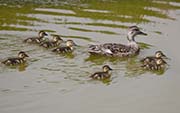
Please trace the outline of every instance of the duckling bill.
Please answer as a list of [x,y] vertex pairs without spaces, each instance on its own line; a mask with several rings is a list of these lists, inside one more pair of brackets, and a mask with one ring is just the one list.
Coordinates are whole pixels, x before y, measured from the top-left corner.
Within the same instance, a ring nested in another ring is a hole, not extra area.
[[7,60],[2,61],[2,63],[8,66],[12,66],[22,64],[26,62],[26,59],[24,58],[29,57],[24,51],[20,51],[18,54],[18,57],[11,58],[5,59]]
[[111,77],[110,71],[113,70],[107,65],[106,65],[102,67],[103,71],[101,72],[96,72],[89,77],[96,80],[102,80],[107,79]]

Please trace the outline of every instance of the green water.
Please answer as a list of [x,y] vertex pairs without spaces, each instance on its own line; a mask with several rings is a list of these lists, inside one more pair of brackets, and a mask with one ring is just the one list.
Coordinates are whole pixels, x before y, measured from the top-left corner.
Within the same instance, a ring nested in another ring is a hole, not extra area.
[[[0,61],[11,56],[16,56],[20,50],[26,51],[29,56],[27,64],[16,67],[6,67],[0,63],[0,113],[90,113],[140,113],[180,113],[180,92],[179,88],[180,84],[179,68],[180,62],[179,44],[180,14],[180,0],[174,0],[110,0],[35,0],[37,1],[29,0],[0,0]],[[140,54],[132,58],[111,58],[99,56],[90,56],[87,51],[89,44],[100,44],[108,42],[113,42],[126,44],[127,28],[132,25],[136,25],[140,27],[142,31],[146,32],[149,36],[138,36],[136,39],[141,48]],[[35,45],[25,44],[21,42],[28,37],[32,36],[36,36],[39,30],[44,30],[51,34],[60,34],[64,40],[73,39],[79,45],[72,54],[62,55],[55,54],[48,50]],[[171,59],[167,61],[169,65],[166,71],[152,72],[141,70],[139,60],[144,57],[149,55],[153,55],[156,50],[162,51]],[[105,81],[92,81],[89,77],[93,72],[101,70],[101,67],[106,64],[110,65],[113,69],[111,80]]]

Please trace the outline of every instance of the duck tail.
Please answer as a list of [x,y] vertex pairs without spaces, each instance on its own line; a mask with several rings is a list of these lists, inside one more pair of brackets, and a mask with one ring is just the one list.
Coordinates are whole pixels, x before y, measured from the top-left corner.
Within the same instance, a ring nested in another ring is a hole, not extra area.
[[88,52],[91,54],[97,54],[101,53],[101,49],[99,45],[90,45],[88,49]]

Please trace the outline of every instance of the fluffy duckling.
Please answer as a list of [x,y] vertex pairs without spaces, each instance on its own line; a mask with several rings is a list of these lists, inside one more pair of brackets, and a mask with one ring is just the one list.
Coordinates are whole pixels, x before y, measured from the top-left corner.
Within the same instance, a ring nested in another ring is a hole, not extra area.
[[31,43],[36,44],[40,44],[43,40],[44,42],[44,37],[48,35],[45,31],[39,31],[38,36],[36,37],[30,37],[24,40],[25,43],[30,43],[33,44]]
[[156,59],[153,61],[149,63],[141,65],[143,66],[140,66],[147,70],[161,70],[165,69],[167,64],[166,61],[161,58],[157,58],[159,59]]
[[7,60],[2,61],[2,63],[8,66],[10,66],[22,64],[26,62],[26,59],[24,58],[29,57],[24,51],[20,51],[18,54],[18,57],[11,58],[5,59]]
[[96,72],[90,76],[92,79],[101,80],[107,79],[111,77],[110,71],[113,70],[107,65],[105,65],[102,67],[103,71],[101,72]]
[[149,56],[142,59],[141,62],[144,64],[148,64],[152,62],[156,62],[154,61],[160,58],[167,58],[165,54],[161,51],[156,51],[155,54],[155,56]]
[[73,52],[74,49],[73,46],[77,46],[76,45],[73,40],[67,40],[66,42],[66,46],[64,47],[58,47],[52,50],[52,52],[61,53],[68,53]]
[[59,46],[63,41],[63,39],[58,35],[51,35],[53,36],[52,39],[53,37],[52,41],[49,41],[43,42],[39,45],[46,48],[50,48]]

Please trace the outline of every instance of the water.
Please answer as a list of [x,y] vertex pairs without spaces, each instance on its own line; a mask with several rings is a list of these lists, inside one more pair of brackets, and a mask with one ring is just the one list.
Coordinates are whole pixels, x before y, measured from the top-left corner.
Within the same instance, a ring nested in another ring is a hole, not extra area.
[[[141,0],[128,0],[124,1],[112,0],[111,1],[105,0],[95,1],[97,0],[74,0],[50,1],[46,0],[40,1],[26,0],[23,2],[17,0],[12,2],[11,0],[0,0],[0,60],[10,56],[16,56],[20,50],[26,51],[29,56],[28,64],[17,67],[7,67],[0,64],[0,113],[47,113],[51,112],[58,113],[98,113],[102,112],[107,113],[111,112],[115,113],[119,112],[132,113],[180,113],[180,92],[179,88],[180,84],[179,67],[180,63],[179,52],[177,48],[179,48],[180,10],[180,0],[174,0],[155,1]],[[139,26],[142,30],[148,34],[148,37],[140,36],[136,38],[142,49],[140,53],[137,57],[120,59],[95,56],[90,56],[87,52],[87,48],[89,44],[98,44],[108,42],[113,42],[126,43],[127,26],[135,25]],[[58,55],[53,53],[49,50],[33,45],[23,44],[22,40],[30,36],[36,36],[39,30],[44,30],[51,34],[60,34],[65,39],[73,39],[79,45],[73,53],[68,55]],[[143,57],[154,54],[158,50],[162,50],[171,60],[167,61],[169,65],[168,69],[162,72],[153,72],[143,71],[139,66],[139,60]],[[88,76],[95,71],[99,71],[104,64],[109,64],[113,69],[112,80],[103,82],[90,80]]]

